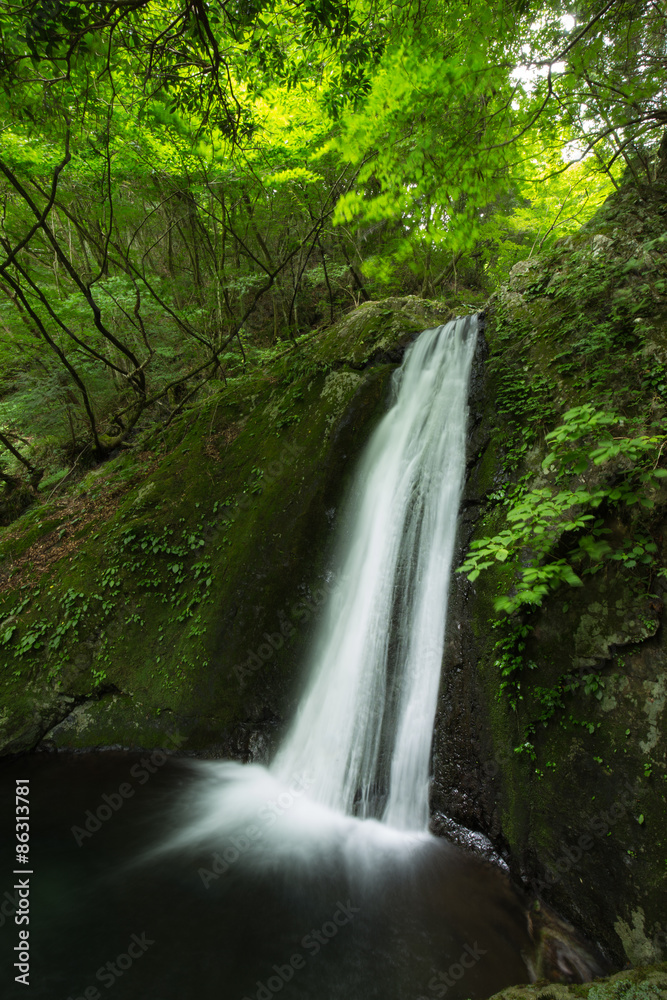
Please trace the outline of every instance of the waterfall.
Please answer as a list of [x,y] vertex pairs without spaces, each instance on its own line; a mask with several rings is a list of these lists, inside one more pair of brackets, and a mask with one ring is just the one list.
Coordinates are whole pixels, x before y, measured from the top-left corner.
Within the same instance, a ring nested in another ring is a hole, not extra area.
[[372,436],[361,459],[346,517],[347,532],[338,556],[333,593],[316,642],[309,683],[294,723],[271,769],[281,781],[307,771],[310,776],[309,798],[334,810],[363,818],[375,817],[400,830],[419,831],[427,829],[430,752],[443,649],[449,580],[464,471],[469,371],[476,341],[477,318],[471,315],[423,332],[407,351],[402,367],[393,375],[392,404]]
[[[197,933],[195,949],[200,966],[247,1000],[260,1000],[284,989],[284,997],[359,1000],[371,996],[412,999],[450,989],[452,1000],[488,996],[504,986],[533,976],[523,956],[533,954],[526,913],[503,875],[428,832],[428,798],[431,743],[443,652],[450,573],[464,473],[469,372],[477,338],[477,318],[470,316],[422,333],[407,351],[402,367],[394,373],[391,404],[364,449],[341,523],[338,554],[332,570],[333,589],[313,647],[306,689],[293,723],[271,767],[227,761],[188,762],[197,780],[183,788],[174,820],[165,817],[165,836],[141,859],[157,866],[165,852],[175,852],[197,875],[196,914],[207,933],[212,927],[226,958],[220,961],[218,943],[205,955]],[[457,967],[467,980],[453,984],[440,970],[447,969],[454,980]]]

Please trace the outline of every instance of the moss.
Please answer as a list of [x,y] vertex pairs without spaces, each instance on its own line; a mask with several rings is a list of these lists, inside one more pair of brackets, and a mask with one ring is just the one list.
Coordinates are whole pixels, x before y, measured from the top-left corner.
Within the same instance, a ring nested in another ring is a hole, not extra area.
[[[667,889],[667,742],[665,727],[665,677],[667,654],[664,624],[665,584],[656,571],[667,564],[667,492],[661,487],[650,492],[654,507],[601,508],[600,515],[615,545],[642,534],[656,544],[655,561],[626,567],[621,560],[604,562],[576,588],[563,585],[544,599],[541,607],[506,618],[494,610],[494,598],[511,593],[519,567],[529,563],[530,553],[488,567],[472,584],[458,576],[450,604],[459,621],[452,635],[440,712],[447,736],[436,734],[436,803],[457,821],[487,833],[528,891],[547,902],[600,946],[606,959],[620,966],[637,953],[626,932],[641,909],[647,946],[642,962],[663,958],[664,900]],[[485,331],[489,360],[474,390],[470,470],[464,501],[465,538],[460,560],[471,542],[506,529],[507,497],[517,488],[528,490],[554,486],[552,473],[542,473],[546,434],[561,422],[563,411],[588,401],[644,423],[665,419],[665,359],[662,332],[667,326],[664,240],[645,248],[664,231],[664,199],[651,196],[641,207],[622,198],[612,199],[582,233],[557,245],[555,251],[514,268],[507,286],[487,306]],[[622,465],[609,463],[592,471],[591,488],[624,474]],[[498,647],[497,643],[525,625],[523,648]],[[554,558],[568,556],[566,539],[554,551]],[[515,668],[508,678],[500,673],[514,657]],[[470,787],[469,774],[481,776]]]
[[510,987],[495,994],[491,1000],[570,1000],[570,998],[582,998],[582,1000],[663,1000],[667,995],[667,962],[637,968],[620,972],[606,978],[597,979],[593,982],[581,985],[573,984],[551,983],[540,981],[531,985]]
[[[280,358],[233,380],[216,395],[186,412],[152,442],[153,451],[145,458],[146,437],[139,443],[144,459],[127,452],[90,473],[72,490],[45,502],[6,531],[4,544],[18,568],[0,598],[0,620],[8,623],[0,635],[0,695],[6,710],[0,724],[0,738],[6,749],[28,749],[47,733],[52,745],[77,748],[113,744],[152,748],[178,736],[186,749],[204,750],[219,745],[241,726],[278,726],[292,703],[300,663],[320,607],[332,522],[356,456],[383,407],[389,378],[407,343],[423,328],[441,321],[441,306],[409,298],[369,304],[324,334],[306,339],[297,355]],[[71,520],[79,515],[83,527],[73,531]]]
[[314,352],[314,357],[324,360],[334,356],[347,363],[358,367],[366,365],[372,357],[388,352],[398,354],[415,335],[430,326],[435,326],[445,322],[452,317],[452,312],[446,305],[429,302],[414,296],[408,296],[402,299],[391,298],[378,302],[365,302],[347,318],[320,339]]

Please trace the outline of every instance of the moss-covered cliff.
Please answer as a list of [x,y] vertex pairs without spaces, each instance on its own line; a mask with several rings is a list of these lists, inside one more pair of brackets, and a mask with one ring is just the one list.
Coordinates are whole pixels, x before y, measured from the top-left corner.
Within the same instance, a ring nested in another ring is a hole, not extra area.
[[161,746],[231,754],[243,758],[262,756],[293,702],[302,652],[327,589],[326,556],[339,501],[359,450],[384,404],[389,377],[409,341],[423,329],[444,322],[451,313],[444,306],[410,297],[367,304],[324,333],[304,339],[298,349],[230,382],[224,391],[189,411],[163,433],[156,430],[85,476],[73,490],[37,504],[0,534],[0,745],[4,753],[27,751],[45,738],[55,747]]
[[[582,232],[514,269],[507,286],[490,302],[473,370],[468,475],[461,519],[459,560],[490,550],[489,566],[454,577],[442,688],[434,738],[433,829],[456,835],[457,823],[486,835],[537,904],[546,903],[585,934],[601,962],[617,967],[657,962],[667,955],[667,743],[664,724],[667,683],[663,619],[667,492],[661,476],[667,378],[667,243],[663,235],[667,199],[657,186],[643,197],[623,188]],[[298,696],[300,665],[328,586],[327,557],[339,506],[357,454],[386,403],[387,381],[412,337],[450,317],[448,308],[411,297],[364,305],[346,320],[232,381],[222,392],[186,412],[164,432],[146,430],[129,449],[89,472],[75,487],[34,505],[0,534],[0,744],[4,753],[24,752],[43,742],[58,748],[161,746],[252,759],[266,758]],[[558,930],[535,916],[553,970],[560,966]]]
[[460,559],[467,555],[470,580],[460,573],[454,585],[446,662],[434,747],[434,810],[488,835],[530,893],[572,921],[614,966],[651,963],[667,956],[667,651],[664,624],[667,506],[664,472],[667,369],[667,241],[664,230],[667,196],[658,188],[642,193],[622,188],[580,233],[559,243],[552,253],[520,263],[486,312],[487,359],[480,357],[473,381],[469,476],[463,510]]

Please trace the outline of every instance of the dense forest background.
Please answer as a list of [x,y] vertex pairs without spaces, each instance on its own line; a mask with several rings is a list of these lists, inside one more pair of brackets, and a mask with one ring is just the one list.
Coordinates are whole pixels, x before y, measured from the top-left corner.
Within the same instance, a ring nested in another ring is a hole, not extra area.
[[[485,309],[469,393],[468,459],[441,685],[433,742],[432,829],[449,835],[451,824],[487,835],[518,880],[603,947],[615,967],[663,960],[667,854],[665,608],[667,601],[667,99],[667,20],[659,0],[352,2],[325,0],[114,0],[0,1],[0,756],[42,749],[156,748],[257,762],[269,760],[300,696],[300,676],[331,581],[330,539],[339,531],[355,461],[385,404],[393,374],[412,338],[458,314]],[[563,874],[564,848],[619,801],[621,787],[631,796],[626,815]]]
[[146,422],[169,422],[184,406],[286,350],[298,358],[300,338],[369,298],[410,293],[475,308],[515,263],[548,248],[562,235],[578,228],[622,181],[642,189],[656,181],[667,114],[665,98],[666,24],[661,4],[647,0],[599,2],[396,2],[136,0],[34,0],[0,6],[0,475],[4,484],[4,524],[41,493],[118,450]]

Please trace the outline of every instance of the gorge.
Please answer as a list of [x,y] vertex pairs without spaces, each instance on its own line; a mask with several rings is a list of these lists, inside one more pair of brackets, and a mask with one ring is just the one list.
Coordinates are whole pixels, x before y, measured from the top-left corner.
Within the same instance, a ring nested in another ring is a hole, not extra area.
[[[472,366],[465,478],[453,567],[464,564],[471,545],[514,531],[512,488],[522,479],[526,495],[608,491],[599,506],[579,495],[581,509],[540,512],[551,545],[542,551],[541,566],[571,566],[583,587],[564,578],[533,608],[518,608],[523,634],[504,629],[495,598],[523,585],[521,554],[536,536],[505,536],[507,554],[469,580],[472,571],[452,575],[431,761],[430,828],[507,868],[524,898],[506,897],[495,872],[461,860],[470,880],[452,872],[444,843],[442,864],[416,858],[424,877],[416,896],[437,913],[438,885],[484,909],[471,885],[484,884],[519,957],[526,944],[520,922],[528,913],[538,952],[534,975],[561,970],[580,933],[603,970],[636,967],[617,976],[606,994],[659,995],[665,947],[664,782],[664,479],[646,478],[638,442],[662,433],[651,424],[664,419],[665,307],[660,284],[664,266],[664,189],[638,195],[625,187],[575,236],[518,266],[485,311]],[[68,497],[52,496],[3,531],[3,768],[16,769],[15,754],[44,751],[18,760],[35,774],[46,760],[71,799],[64,833],[71,843],[50,877],[55,895],[60,872],[74,872],[89,841],[77,846],[69,831],[125,780],[131,764],[114,751],[72,756],[92,777],[72,782],[68,751],[115,747],[267,763],[282,740],[304,691],[295,665],[305,663],[333,585],[331,539],[343,521],[342,506],[363,447],[382,422],[394,372],[418,334],[468,310],[410,296],[366,303],[335,325],[300,342],[299,369],[288,371],[283,357],[183,413],[164,433],[149,429],[139,446],[89,470]],[[217,891],[237,893],[230,914],[252,911],[256,900],[236,867],[205,885],[198,869],[217,875],[209,841],[190,864],[199,885],[190,915]],[[131,824],[128,805],[94,835],[98,862],[121,864],[128,844],[148,849]],[[623,411],[613,430],[618,453],[560,479],[560,462],[579,462],[578,447],[592,451],[607,439],[585,414]],[[302,936],[331,922],[340,904],[358,906],[334,871],[320,909],[306,912],[295,952],[307,956]],[[391,877],[378,897],[367,896],[379,937],[358,935],[371,948],[391,950],[392,929],[380,920],[385,900],[415,898],[387,862]],[[160,817],[185,779],[172,759],[147,785],[146,816]],[[611,553],[594,573],[579,574],[597,562],[578,545],[584,525],[599,520]],[[444,977],[476,937],[469,942],[443,929]],[[172,889],[159,873],[141,876],[165,912]],[[143,927],[133,928],[108,950],[103,927],[96,946],[110,962]],[[132,970],[143,993],[156,974],[148,951]],[[124,881],[111,894],[115,913],[127,914],[133,897]],[[273,897],[273,926],[279,940],[281,898],[293,901],[288,878]],[[260,985],[286,963],[282,952],[266,954]],[[628,486],[651,504],[616,502],[610,493]],[[205,762],[195,784],[208,795],[217,779]],[[343,928],[331,941],[331,976],[340,966]],[[430,997],[431,958],[424,956],[418,990]],[[396,980],[403,996],[416,980],[409,962]],[[502,981],[530,979],[520,956]],[[523,989],[516,997],[572,988],[558,985]],[[480,979],[475,995],[487,996],[498,984]],[[544,436],[564,427],[561,451]],[[250,960],[239,917],[238,953]],[[607,285],[615,306],[610,319],[601,289]],[[404,937],[419,954],[420,929]],[[189,944],[196,956],[215,953],[209,937],[201,951]],[[563,531],[562,526],[590,513],[592,520]],[[66,990],[78,988],[74,958]],[[367,848],[386,862],[393,848]],[[43,813],[41,827],[57,840],[50,819]],[[603,333],[614,349],[595,353]],[[262,992],[252,979],[239,989]]]

